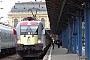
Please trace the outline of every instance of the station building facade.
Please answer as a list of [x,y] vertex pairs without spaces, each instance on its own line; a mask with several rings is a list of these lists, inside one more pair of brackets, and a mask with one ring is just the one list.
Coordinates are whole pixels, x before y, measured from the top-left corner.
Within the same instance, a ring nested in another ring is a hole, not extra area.
[[16,3],[15,4],[12,8],[10,12],[8,14],[9,21],[9,25],[14,26],[12,27],[16,27],[17,23],[23,20],[24,18],[29,17],[33,17],[32,13],[33,11],[34,16],[36,13],[36,19],[40,21],[43,17],[45,20],[45,28],[50,29],[50,24],[47,12],[46,3],[44,2],[18,2]]

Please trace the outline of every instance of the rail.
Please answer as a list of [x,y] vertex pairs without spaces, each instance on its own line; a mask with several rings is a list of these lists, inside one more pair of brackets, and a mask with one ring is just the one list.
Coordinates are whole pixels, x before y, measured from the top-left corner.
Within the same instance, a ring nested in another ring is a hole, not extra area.
[[48,60],[50,57],[50,52],[52,48],[52,46],[50,46],[46,54],[43,59],[44,60]]

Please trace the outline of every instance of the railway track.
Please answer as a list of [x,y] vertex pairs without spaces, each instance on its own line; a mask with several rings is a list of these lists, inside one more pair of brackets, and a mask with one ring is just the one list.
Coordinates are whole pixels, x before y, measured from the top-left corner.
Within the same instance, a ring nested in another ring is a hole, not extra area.
[[45,52],[44,54],[40,55],[40,57],[36,58],[31,58],[33,57],[27,58],[23,58],[21,57],[17,54],[15,54],[3,57],[4,58],[0,58],[0,60],[43,60],[44,55],[45,57]]
[[8,56],[4,58],[0,59],[1,60],[43,60],[43,59],[31,58],[22,58],[17,54],[13,54],[15,55]]
[[[13,54],[15,55],[11,55],[6,57],[1,58],[0,60],[43,60],[43,58],[42,59],[36,58],[22,58],[17,54]],[[45,55],[43,55],[44,58]]]
[[[0,60],[43,60],[44,57],[44,60],[45,60],[46,57],[45,57],[45,55],[48,55],[49,51],[50,51],[50,48],[48,48],[48,50],[46,52],[44,52],[44,54],[41,55],[39,58],[22,58],[18,54],[14,54],[9,56],[11,56],[3,57],[3,58],[0,58]],[[48,53],[47,52],[48,52]],[[39,59],[40,58],[40,59]]]
[[22,59],[19,55],[15,54],[13,55],[11,55],[4,58],[1,58],[0,60],[22,60]]

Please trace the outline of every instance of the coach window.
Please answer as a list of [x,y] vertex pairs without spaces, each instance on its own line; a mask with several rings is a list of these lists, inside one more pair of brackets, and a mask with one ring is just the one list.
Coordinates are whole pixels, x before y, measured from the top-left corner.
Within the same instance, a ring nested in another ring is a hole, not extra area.
[[1,32],[1,40],[2,38],[2,30]]
[[10,32],[9,35],[9,40],[11,40],[10,37]]
[[7,38],[9,41],[9,33],[7,33]]
[[12,34],[10,32],[10,40],[12,40]]
[[4,35],[4,32],[2,32],[2,40],[5,40],[3,39]]
[[8,41],[9,39],[9,32],[8,34]]
[[8,33],[6,33],[6,38],[8,41]]
[[2,33],[4,34],[3,39],[6,40],[6,33]]
[[12,33],[11,35],[11,41],[12,39]]
[[8,40],[10,40],[10,33],[8,33]]
[[10,41],[10,33],[8,33],[8,38]]
[[4,36],[3,40],[4,38],[7,39],[7,33],[5,33]]
[[0,33],[0,40],[2,36],[1,35],[1,30]]
[[2,40],[4,40],[4,33],[2,33]]
[[13,38],[12,33],[11,35],[11,41]]
[[11,32],[10,34],[10,41],[11,39]]
[[9,35],[11,35],[10,38],[12,41],[12,34]]
[[12,34],[9,35],[11,35],[10,38],[12,41]]
[[11,32],[9,35],[9,39],[11,40]]
[[3,33],[2,31],[1,38],[2,40],[3,38]]
[[14,37],[12,34],[12,41]]
[[12,41],[12,34],[10,34],[11,36],[10,37]]
[[3,33],[3,38],[5,41],[5,33]]
[[7,40],[7,33],[5,33],[4,36],[5,36],[5,40]]
[[7,33],[5,33],[5,39],[7,39]]

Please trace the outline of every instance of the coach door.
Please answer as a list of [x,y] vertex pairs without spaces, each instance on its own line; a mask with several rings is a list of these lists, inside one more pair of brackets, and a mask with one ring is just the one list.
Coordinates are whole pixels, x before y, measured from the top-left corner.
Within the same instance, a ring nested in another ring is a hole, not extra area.
[[1,51],[1,29],[0,31],[0,53]]

